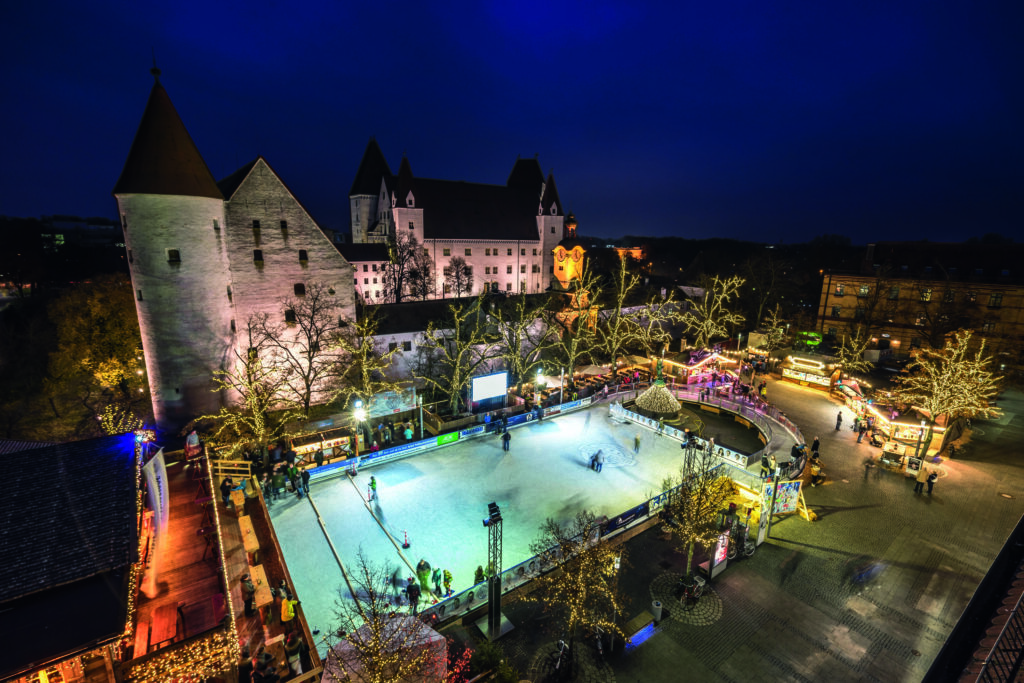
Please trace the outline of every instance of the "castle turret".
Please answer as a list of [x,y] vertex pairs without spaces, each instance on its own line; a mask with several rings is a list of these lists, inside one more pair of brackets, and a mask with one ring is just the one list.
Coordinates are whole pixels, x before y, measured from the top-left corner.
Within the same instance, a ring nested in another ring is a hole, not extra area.
[[152,70],[156,79],[121,175],[113,191],[122,223],[135,296],[154,412],[159,428],[172,429],[205,412],[217,412],[221,397],[213,391],[212,373],[228,364],[234,325],[226,244],[224,240],[224,203],[222,194],[159,80],[159,70]]
[[381,224],[384,223],[384,232],[389,222],[386,217],[390,209],[390,202],[387,196],[381,197],[382,188],[391,177],[390,169],[376,140],[371,138],[364,153],[349,193],[352,237],[354,243],[380,241]]

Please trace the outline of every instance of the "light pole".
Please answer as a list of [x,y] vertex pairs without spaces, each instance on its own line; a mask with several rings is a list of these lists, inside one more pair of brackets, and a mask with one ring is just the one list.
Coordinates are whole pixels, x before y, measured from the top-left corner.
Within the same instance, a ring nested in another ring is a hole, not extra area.
[[542,367],[538,367],[535,383],[534,390],[534,402],[535,406],[540,406],[540,389],[542,381]]
[[921,427],[919,431],[915,453],[915,457],[923,458],[921,451],[922,441],[926,426],[926,421],[921,419]]
[[564,396],[564,375],[565,371],[564,367],[561,368],[560,381],[559,403],[565,403]]
[[422,396],[417,394],[417,403],[419,411],[419,432],[420,440],[424,439],[423,438],[423,417]]
[[361,427],[361,423],[366,419],[367,415],[362,400],[356,399],[354,403],[353,418],[355,422],[355,457],[353,465],[349,470],[353,476],[357,473],[360,455],[359,443]]

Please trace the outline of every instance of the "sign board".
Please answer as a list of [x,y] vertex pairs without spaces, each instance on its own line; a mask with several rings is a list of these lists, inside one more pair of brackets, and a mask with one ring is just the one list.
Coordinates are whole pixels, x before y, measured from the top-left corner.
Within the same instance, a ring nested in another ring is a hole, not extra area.
[[908,457],[906,463],[906,475],[916,477],[918,474],[923,464],[923,460],[921,458],[913,457]]
[[460,437],[460,432],[451,432],[453,433],[442,434],[437,436],[437,440],[436,442],[438,446],[450,443],[457,441]]
[[[784,481],[778,482],[775,505],[774,510],[774,514],[783,514],[797,512],[802,482],[798,480],[792,481]],[[764,497],[767,501],[771,501],[772,491],[772,482],[767,482],[764,486]]]
[[508,372],[501,372],[472,379],[472,402],[479,402],[487,399],[501,396],[505,396],[508,390]]
[[412,386],[401,390],[383,392],[376,394],[366,401],[367,417],[371,418],[395,414],[412,410],[416,407],[416,392]]

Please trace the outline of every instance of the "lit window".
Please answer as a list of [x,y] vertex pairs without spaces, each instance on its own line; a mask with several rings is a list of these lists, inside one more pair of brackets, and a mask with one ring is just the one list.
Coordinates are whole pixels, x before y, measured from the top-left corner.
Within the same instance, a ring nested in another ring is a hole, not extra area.
[[997,308],[1001,307],[1002,300],[1003,296],[1002,293],[994,293],[990,295],[988,306],[991,308]]
[[471,248],[466,248],[465,250],[465,254],[466,256],[470,256],[472,255],[472,251]]
[[841,311],[842,307],[838,305],[834,305],[836,306],[832,306],[831,314],[833,318],[834,317],[837,318],[841,316]]
[[899,287],[897,286],[890,287],[888,298],[891,300],[897,300],[899,297]]
[[860,285],[858,291],[858,297],[866,297],[869,295],[870,289],[869,285]]
[[835,286],[835,296],[845,296],[845,284],[841,284],[837,283]]
[[930,302],[932,297],[932,288],[926,288],[921,290],[920,297],[920,301],[925,302]]
[[994,321],[984,321],[982,325],[982,333],[992,333],[995,329],[995,325]]

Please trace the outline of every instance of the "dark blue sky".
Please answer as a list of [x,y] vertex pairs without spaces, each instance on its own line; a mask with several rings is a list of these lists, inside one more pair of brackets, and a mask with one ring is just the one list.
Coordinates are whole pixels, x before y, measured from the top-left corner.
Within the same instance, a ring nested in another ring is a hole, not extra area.
[[886,239],[958,240],[989,231],[1018,237],[1024,224],[1024,2],[702,2],[624,3],[472,2],[296,3],[280,1],[117,3],[6,2],[0,20],[3,150],[0,168],[0,213],[19,217],[55,213],[115,216],[111,189],[118,177],[151,87],[151,49],[155,49],[163,83],[216,178],[222,178],[257,155],[263,154],[325,228],[347,227],[347,193],[368,137],[376,136],[394,172],[406,152],[415,175],[503,184],[517,155],[538,155],[545,171],[553,169],[563,203],[576,213],[584,234],[713,236],[791,243],[825,233],[846,234],[857,243]]

